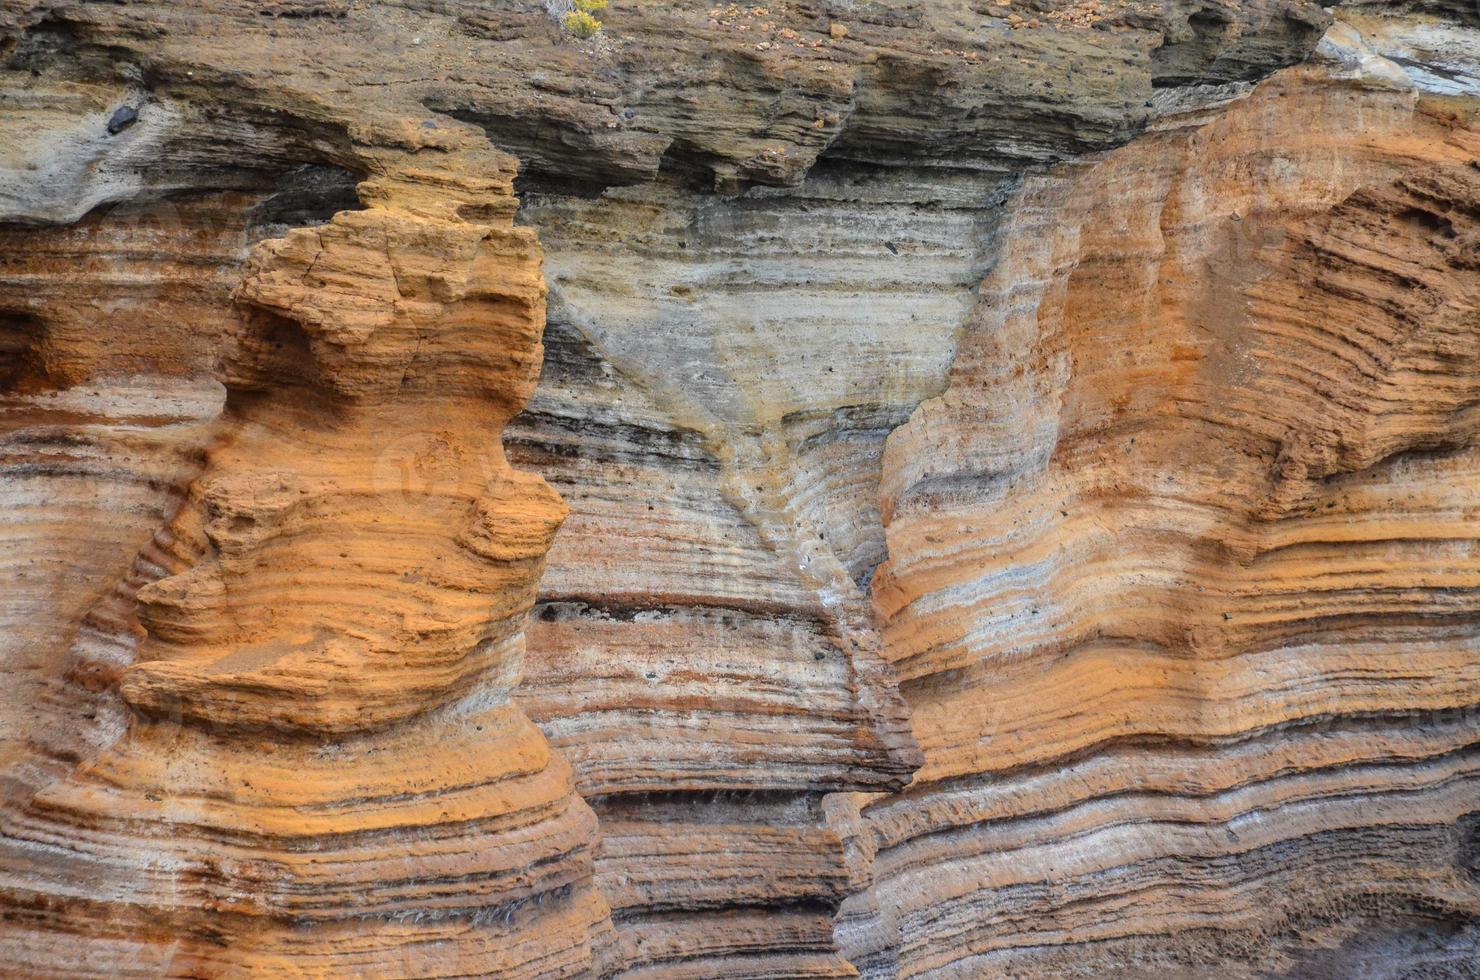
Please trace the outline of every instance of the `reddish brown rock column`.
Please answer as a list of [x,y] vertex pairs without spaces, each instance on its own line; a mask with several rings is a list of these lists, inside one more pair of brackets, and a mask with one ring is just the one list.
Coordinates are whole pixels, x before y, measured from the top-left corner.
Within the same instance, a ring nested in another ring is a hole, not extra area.
[[590,885],[595,818],[573,792],[569,770],[507,696],[521,671],[524,619],[564,505],[540,479],[505,464],[498,437],[538,377],[545,300],[534,235],[511,226],[508,197],[451,194],[392,176],[362,186],[369,207],[259,245],[239,286],[240,339],[226,369],[229,398],[204,471],[163,539],[168,575],[139,590],[140,618],[148,636],[120,688],[135,715],[124,738],[94,761],[40,791],[9,828],[10,846],[33,873],[6,881],[10,907],[34,910],[9,920],[1,939],[14,962],[49,972],[132,971],[175,974],[573,977],[595,973],[607,926],[606,905]]
[[1480,809],[1477,500],[1477,211],[1476,133],[1446,108],[1380,82],[1336,82],[1315,69],[1293,69],[1226,106],[1180,119],[1120,150],[1028,179],[1008,207],[1005,250],[957,354],[949,388],[889,437],[882,489],[890,552],[873,592],[926,762],[907,792],[863,802],[862,850],[874,852],[874,889],[849,903],[844,947],[871,976],[1102,975],[1133,963],[1160,962],[1237,977],[1293,967],[1292,948],[1328,947],[1424,921],[1435,943],[1480,915],[1480,887],[1465,866],[1465,815]]

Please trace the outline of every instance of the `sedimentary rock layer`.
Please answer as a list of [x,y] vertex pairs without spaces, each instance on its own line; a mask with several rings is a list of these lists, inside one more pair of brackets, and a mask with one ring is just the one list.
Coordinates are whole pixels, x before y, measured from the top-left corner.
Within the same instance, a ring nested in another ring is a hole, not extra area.
[[[118,653],[115,621],[132,617],[131,564],[178,504],[200,467],[200,456],[225,395],[208,371],[214,345],[228,326],[223,307],[233,282],[220,272],[234,263],[252,197],[231,196],[179,203],[168,216],[175,234],[158,227],[145,209],[122,209],[47,236],[12,228],[4,231],[0,294],[5,352],[3,409],[4,526],[6,581],[3,642],[9,678],[0,715],[3,767],[16,791],[42,777],[26,770],[28,743],[35,739],[66,742],[90,730],[102,705],[88,699],[108,689],[132,655]],[[96,344],[100,331],[115,335],[113,343]]]
[[[574,792],[569,769],[507,696],[521,670],[524,619],[564,505],[539,477],[514,471],[502,458],[500,429],[529,396],[540,366],[545,293],[534,236],[512,225],[514,160],[489,148],[480,132],[454,123],[400,146],[337,137],[358,173],[361,209],[343,210],[345,183],[313,168],[271,178],[289,161],[314,157],[282,132],[256,156],[241,124],[228,120],[207,138],[236,142],[237,163],[220,173],[186,171],[190,193],[90,216],[71,230],[11,228],[1,305],[7,311],[8,461],[18,508],[15,535],[42,555],[17,554],[20,609],[38,624],[14,639],[24,682],[6,703],[3,960],[24,974],[240,975],[245,974],[580,976],[601,973],[611,944],[607,905],[591,884],[595,818]],[[42,80],[30,95],[53,110],[22,114],[5,146],[24,161],[49,144],[83,156],[64,135],[96,120],[109,86]],[[67,217],[44,173],[35,192],[10,184],[12,216],[28,222]],[[170,157],[164,170],[104,182],[104,193],[175,190]],[[210,119],[198,104],[167,96],[159,101],[162,131],[180,118]],[[82,195],[109,169],[84,160],[64,174]],[[47,39],[26,38],[20,59],[39,65]]]
[[[580,788],[602,816],[605,840],[598,873],[639,964],[713,957],[705,970],[775,972],[778,950],[797,948],[806,972],[831,949],[831,913],[847,891],[841,841],[823,825],[820,797],[824,791],[899,787],[919,762],[892,679],[882,670],[865,589],[884,544],[872,498],[883,437],[939,382],[990,242],[992,179],[830,169],[792,190],[716,205],[672,182],[591,201],[540,195],[527,198],[520,216],[540,229],[555,300],[542,387],[510,431],[509,449],[522,466],[546,473],[575,511],[552,555],[531,631],[531,656],[519,697],[577,769]],[[738,908],[754,920],[738,948],[720,927],[719,910]]]
[[1448,4],[1354,12],[1302,67],[1331,18],[1310,2],[712,5],[615,3],[594,40],[567,37],[548,5],[513,1],[0,3],[0,444],[8,591],[0,646],[17,679],[0,699],[0,959],[23,975],[983,976],[1348,970],[1356,963],[1464,970],[1478,934],[1475,578],[1478,179],[1471,28]]
[[1463,820],[1479,806],[1474,710],[1480,693],[1475,627],[1476,371],[1480,178],[1477,135],[1448,112],[1383,78],[1336,82],[1306,68],[1285,73],[1208,118],[1175,119],[1123,150],[1027,179],[1007,208],[1003,252],[957,352],[949,387],[889,436],[881,486],[890,558],[875,578],[874,599],[926,761],[906,794],[861,802],[876,883],[843,920],[845,949],[874,976],[1093,973],[1154,961],[1252,973],[1289,965],[1281,946],[1330,926],[1325,942],[1407,915],[1465,922],[1480,909]]
[[[569,770],[507,697],[520,669],[523,618],[564,506],[540,479],[508,468],[497,435],[527,397],[538,369],[544,293],[534,237],[509,225],[509,175],[462,185],[390,161],[384,176],[361,185],[368,206],[256,246],[230,303],[208,291],[199,301],[223,325],[225,399],[196,410],[216,426],[200,477],[128,574],[100,560],[87,571],[134,595],[143,641],[117,685],[131,715],[116,742],[73,772],[16,791],[5,821],[6,960],[21,969],[67,973],[114,972],[567,976],[595,973],[608,928],[606,906],[590,884],[594,817],[573,793]],[[30,387],[40,389],[67,368],[45,355],[66,337],[46,316],[44,339],[25,356]],[[194,205],[158,245],[177,263],[209,208]],[[115,503],[136,521],[162,510],[181,481],[155,478],[154,501]],[[189,355],[191,346],[170,328],[140,331],[167,354]],[[156,409],[110,420],[119,428],[159,428]],[[177,451],[161,439],[140,452],[159,468]],[[39,391],[25,420],[31,432],[47,423]],[[81,661],[53,687],[97,679]],[[56,485],[71,475],[50,459],[37,475]],[[144,484],[146,475],[115,468],[106,479]],[[123,248],[143,236],[114,228]],[[198,348],[219,337],[188,332]],[[181,443],[197,432],[174,422]]]
[[[531,710],[586,775],[600,813],[622,793],[622,845],[600,860],[622,932],[635,938],[640,963],[666,956],[697,970],[693,956],[715,956],[712,972],[740,969],[727,945],[656,943],[655,937],[692,928],[690,911],[716,907],[712,879],[743,859],[764,866],[755,846],[738,841],[707,850],[672,846],[673,828],[708,806],[733,814],[729,798],[662,799],[661,820],[633,822],[631,814],[660,771],[681,774],[677,788],[727,758],[726,746],[688,733],[724,730],[710,712],[759,713],[729,692],[773,688],[755,675],[733,674],[736,645],[754,635],[753,617],[697,615],[686,607],[734,609],[775,589],[730,557],[750,525],[803,556],[806,571],[837,560],[866,594],[880,553],[872,489],[879,478],[878,445],[900,413],[945,383],[932,352],[955,348],[974,289],[970,275],[1019,240],[1030,250],[1062,219],[1020,192],[1013,201],[1042,222],[997,229],[1003,183],[916,170],[887,172],[841,163],[817,167],[799,189],[699,205],[679,186],[609,193],[596,202],[536,193],[522,211],[546,240],[555,303],[546,378],[528,413],[515,423],[513,452],[554,479],[576,511],[552,557],[525,693]],[[1286,78],[1243,105],[1247,87],[1166,93],[1160,130],[1123,161],[1119,183],[1083,209],[1082,225],[1141,206],[1148,220],[1206,196],[1224,221],[1263,198],[1271,210],[1321,211],[1362,185],[1424,162],[1425,154],[1400,145],[1417,117],[1404,73],[1367,53],[1357,81],[1334,84],[1341,49],[1319,71]],[[1207,316],[1236,291],[1249,242],[1168,247],[1194,253],[1174,274]],[[982,672],[983,680],[914,729],[924,745],[963,730],[991,737],[1003,707],[986,684],[1018,675]],[[987,439],[1033,405],[1012,389],[990,411],[971,416],[938,443],[901,452],[900,470],[936,468],[962,441]],[[1019,736],[1058,760],[1115,737],[1093,726],[1135,726],[1120,715],[1147,694],[1113,677],[1103,680],[1121,699],[1101,710],[1067,706],[1088,729],[1072,747],[1054,746],[1052,732],[1036,729]],[[1247,718],[1235,686],[1208,675],[1178,696],[1199,716],[1215,716],[1221,738],[1241,738],[1272,723]],[[833,807],[833,864],[867,882],[876,838],[855,826],[842,802]],[[842,923],[846,951],[859,966],[898,957],[900,940],[851,908]],[[1162,338],[1147,334],[1132,312],[1150,300],[1131,295],[1121,338],[1154,366]],[[1111,303],[1122,278],[1077,265],[1063,274],[1080,276],[1086,305]],[[1010,615],[981,629],[1008,642],[1027,642],[1055,625]],[[942,897],[930,881],[944,866],[925,862],[899,891],[926,910]],[[1339,688],[1326,664],[1303,663],[1284,670],[1328,698]],[[1003,452],[1052,454],[1057,432],[1019,431]],[[772,897],[738,891],[735,904],[793,902],[791,879],[774,871]],[[1049,677],[1023,692],[1023,706],[1040,710],[1064,697]],[[884,637],[889,655],[898,657],[921,632],[913,622]],[[1013,338],[982,359],[1004,373],[1018,370]],[[950,962],[953,946],[912,922],[912,938]],[[1179,147],[1192,140],[1228,145],[1213,163]],[[944,538],[996,549],[973,525]],[[1445,705],[1473,703],[1469,680],[1458,678]],[[852,588],[836,573],[820,587],[847,602]],[[1243,699],[1280,703],[1273,691],[1245,682]],[[656,609],[634,595],[636,582],[658,583]],[[1462,649],[1429,669],[1465,668],[1474,658]],[[653,781],[605,782],[636,764]],[[1429,119],[1422,140],[1447,140],[1447,125]],[[684,681],[723,684],[701,702]],[[992,296],[980,308],[1012,309],[1020,300]],[[1314,92],[1292,119],[1281,116],[1308,88]],[[774,651],[760,662],[804,672]],[[1002,282],[1037,281],[1014,264]],[[1361,145],[1375,136],[1396,144],[1381,153]],[[1154,160],[1166,180],[1148,180],[1141,170]],[[1117,363],[1096,349],[1085,356],[1108,369]],[[994,918],[964,913],[962,930]],[[766,770],[755,765],[742,785],[754,787]],[[825,880],[813,896],[824,903],[834,891]],[[1263,168],[1261,181],[1242,180],[1247,167]],[[965,646],[962,664],[981,656],[981,647]],[[676,871],[648,877],[655,859]],[[1174,938],[1160,947],[1179,956],[1185,945]],[[867,614],[852,619],[869,643]],[[1057,969],[1049,955],[1026,969]],[[1147,683],[1163,688],[1176,665]],[[788,686],[814,701],[806,680]],[[1048,400],[1061,378],[1042,382]]]

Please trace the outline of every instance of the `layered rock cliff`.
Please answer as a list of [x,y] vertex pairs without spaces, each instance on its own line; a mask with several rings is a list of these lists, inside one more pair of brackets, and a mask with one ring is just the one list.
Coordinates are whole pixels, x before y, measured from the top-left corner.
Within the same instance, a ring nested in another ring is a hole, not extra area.
[[594,39],[565,34],[554,7],[514,2],[0,3],[0,253],[7,694],[0,701],[0,955],[17,975],[634,977],[1472,975],[1480,956],[1480,630],[1480,449],[1480,26],[1462,5],[1358,6],[1331,13],[1308,3],[614,4]]

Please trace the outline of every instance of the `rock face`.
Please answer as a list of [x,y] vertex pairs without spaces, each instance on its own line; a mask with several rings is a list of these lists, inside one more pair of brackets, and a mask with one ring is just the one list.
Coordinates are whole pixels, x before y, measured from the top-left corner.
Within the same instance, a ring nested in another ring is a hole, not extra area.
[[1475,555],[1476,254],[1480,193],[1476,135],[1425,115],[1413,93],[1328,82],[1320,72],[1290,71],[1194,128],[1171,126],[1103,157],[1027,179],[1009,204],[1003,251],[956,355],[948,387],[888,438],[882,483],[890,559],[875,578],[874,598],[926,760],[906,795],[865,803],[876,877],[848,943],[883,973],[1098,973],[1124,962],[1239,960],[1249,972],[1274,967],[1288,937],[1344,917],[1474,916],[1480,894],[1463,861],[1463,817],[1475,808]]
[[[367,207],[262,243],[251,251],[232,296],[206,294],[232,313],[218,370],[227,396],[186,398],[164,386],[167,404],[124,416],[138,384],[92,394],[116,429],[145,429],[141,454],[170,460],[217,410],[205,463],[181,500],[159,492],[113,503],[133,523],[174,503],[175,513],[138,552],[120,578],[114,591],[83,611],[89,636],[59,679],[40,666],[36,685],[60,700],[78,683],[118,670],[118,646],[136,661],[117,675],[117,692],[130,714],[113,741],[70,772],[18,776],[6,818],[6,961],[26,971],[221,974],[577,975],[596,971],[609,930],[605,903],[591,886],[592,812],[573,794],[570,770],[507,696],[519,673],[524,618],[564,505],[542,480],[505,464],[497,436],[530,393],[539,364],[544,292],[534,236],[511,226],[510,169],[464,183],[384,155],[384,173],[359,185]],[[46,450],[59,437],[51,402],[32,394],[14,441],[38,448],[15,468],[36,483],[70,485],[91,454],[121,455],[128,439],[99,424],[98,446],[75,461]],[[56,379],[48,350],[61,340],[43,311],[34,385]],[[161,329],[146,362],[189,353],[190,333]],[[136,466],[106,479],[179,487],[180,461],[157,477]],[[165,231],[163,249],[184,249],[199,231],[193,220]],[[50,770],[79,752],[66,743],[44,746]],[[138,532],[127,522],[103,543],[120,551]],[[500,162],[496,154],[468,155],[466,167]],[[51,737],[31,714],[32,734]]]
[[17,975],[650,977],[1471,975],[1480,957],[1480,519],[1480,41],[1472,16],[1440,4],[1326,13],[1305,1],[724,6],[615,3],[594,40],[568,38],[544,5],[503,2],[45,4],[0,0],[0,422],[8,688],[0,700],[0,957]]

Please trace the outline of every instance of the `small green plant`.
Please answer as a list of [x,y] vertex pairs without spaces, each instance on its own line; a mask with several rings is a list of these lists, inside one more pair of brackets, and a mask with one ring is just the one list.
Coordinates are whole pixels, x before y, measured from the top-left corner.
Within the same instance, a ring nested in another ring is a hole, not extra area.
[[591,38],[602,28],[602,22],[593,14],[607,7],[609,0],[573,0],[573,9],[566,13],[562,20],[562,25],[567,32],[579,38]]

